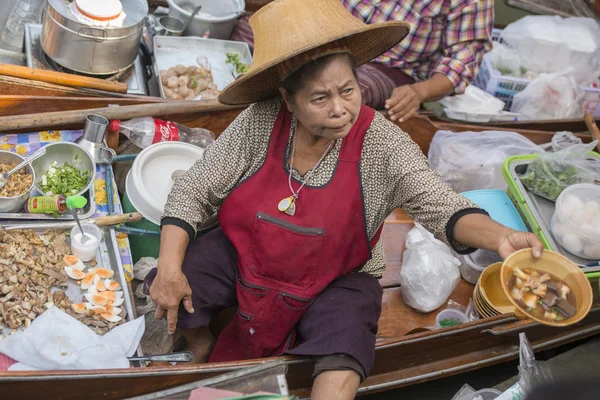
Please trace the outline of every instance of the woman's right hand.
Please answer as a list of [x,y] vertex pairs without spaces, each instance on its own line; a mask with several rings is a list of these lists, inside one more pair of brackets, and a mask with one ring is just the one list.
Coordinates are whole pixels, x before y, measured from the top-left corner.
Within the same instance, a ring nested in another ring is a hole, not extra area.
[[181,301],[186,311],[190,313],[194,312],[192,301],[192,291],[184,274],[181,269],[171,268],[159,265],[157,275],[150,288],[150,296],[156,305],[155,319],[163,319],[166,311],[167,317],[169,334],[175,333],[178,316],[178,311]]

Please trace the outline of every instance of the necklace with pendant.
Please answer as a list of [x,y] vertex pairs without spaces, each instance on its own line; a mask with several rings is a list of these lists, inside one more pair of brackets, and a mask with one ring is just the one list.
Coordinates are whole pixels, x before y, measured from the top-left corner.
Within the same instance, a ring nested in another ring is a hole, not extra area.
[[335,141],[331,142],[321,157],[315,165],[313,169],[310,170],[302,181],[300,188],[295,192],[292,186],[292,173],[296,143],[296,129],[294,129],[293,135],[288,178],[288,185],[292,195],[281,200],[278,204],[278,210],[292,216],[296,213],[296,202],[302,189],[308,181],[312,174],[318,167],[324,158],[332,148]]

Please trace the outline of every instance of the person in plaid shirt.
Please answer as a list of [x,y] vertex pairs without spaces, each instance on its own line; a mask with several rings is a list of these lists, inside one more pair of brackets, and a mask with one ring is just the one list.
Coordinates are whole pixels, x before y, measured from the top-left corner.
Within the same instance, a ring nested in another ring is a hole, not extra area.
[[[391,20],[403,21],[411,25],[410,33],[402,42],[381,56],[357,69],[364,103],[376,109],[387,109],[391,120],[403,122],[416,113],[423,102],[437,100],[452,94],[461,94],[477,74],[483,55],[492,49],[491,38],[494,15],[494,0],[340,0],[353,15],[369,24]],[[252,34],[246,16],[238,24],[231,40],[238,40],[253,44]]]

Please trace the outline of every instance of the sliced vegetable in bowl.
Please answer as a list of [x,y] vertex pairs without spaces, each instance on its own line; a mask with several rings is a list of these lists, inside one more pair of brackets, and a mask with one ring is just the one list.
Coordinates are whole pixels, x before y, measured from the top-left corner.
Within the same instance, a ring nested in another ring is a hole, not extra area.
[[42,174],[40,185],[46,195],[55,195],[62,194],[67,196],[76,194],[83,190],[89,183],[92,177],[91,171],[81,170],[67,162],[60,166],[55,160],[43,176]]

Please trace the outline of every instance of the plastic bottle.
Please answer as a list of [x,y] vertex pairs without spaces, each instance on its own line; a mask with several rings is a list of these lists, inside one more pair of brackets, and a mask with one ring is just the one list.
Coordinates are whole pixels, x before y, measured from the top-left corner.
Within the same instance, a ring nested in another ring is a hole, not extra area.
[[205,129],[199,128],[190,128],[170,121],[166,121],[150,117],[144,117],[122,122],[118,120],[112,120],[109,127],[112,132],[118,131],[124,134],[133,143],[141,148],[145,148],[155,143],[167,141],[179,141],[189,143],[197,146],[201,148],[205,148],[214,141],[215,135],[211,132]]
[[1,35],[1,39],[4,44],[10,47],[14,50],[22,51],[24,44],[24,38],[25,24],[38,22],[44,5],[45,5],[45,0],[16,0],[10,13]]
[[35,214],[50,214],[63,213],[69,209],[82,209],[87,203],[87,199],[82,196],[71,196],[67,197],[63,195],[58,195],[54,196],[41,196],[29,198],[25,206],[25,212]]

